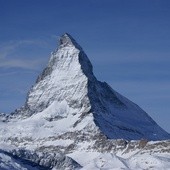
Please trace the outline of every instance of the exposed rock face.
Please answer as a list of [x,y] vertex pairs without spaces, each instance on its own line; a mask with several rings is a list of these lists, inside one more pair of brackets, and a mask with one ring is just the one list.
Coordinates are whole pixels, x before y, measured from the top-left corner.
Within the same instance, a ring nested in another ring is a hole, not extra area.
[[[82,155],[89,157],[90,153],[93,158],[86,169],[94,169],[93,163],[100,162],[99,154],[101,159],[116,160],[121,164],[119,167],[128,168],[125,162],[131,159],[127,156],[128,160],[124,160],[123,155],[127,154],[132,155],[137,152],[150,147],[155,151],[155,145],[146,143],[151,140],[162,140],[169,139],[170,135],[157,125],[146,112],[145,112],[138,106],[112,89],[107,83],[98,81],[94,76],[92,66],[88,58],[78,43],[68,34],[64,34],[60,39],[60,43],[58,49],[53,52],[47,66],[37,80],[35,84],[29,92],[24,106],[17,110],[9,116],[0,115],[0,135],[0,147],[6,150],[3,154],[11,153],[17,157],[22,164],[21,158],[36,163],[38,169],[43,168],[47,168],[61,169],[61,167],[69,169],[81,169],[86,163],[85,159]],[[169,151],[169,142],[165,140],[165,146],[161,147],[167,154]],[[99,169],[105,166],[100,163]],[[128,142],[131,140],[142,140],[140,141]],[[13,156],[8,154],[7,156],[13,159]],[[136,166],[129,165],[132,169]],[[159,148],[162,144],[160,141]],[[150,152],[146,149],[147,154]],[[107,153],[106,155],[102,153]]]

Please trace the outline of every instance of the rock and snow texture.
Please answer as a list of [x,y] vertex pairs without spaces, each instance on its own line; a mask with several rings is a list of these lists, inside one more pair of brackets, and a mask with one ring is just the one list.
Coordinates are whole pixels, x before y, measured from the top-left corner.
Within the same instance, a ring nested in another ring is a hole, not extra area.
[[[153,151],[153,153],[143,147],[139,147],[139,141],[134,142],[127,142],[130,140],[166,140],[170,138],[170,135],[161,128],[138,106],[112,89],[107,83],[98,81],[93,74],[92,66],[88,58],[82,49],[74,39],[68,34],[64,34],[60,39],[60,43],[58,49],[53,52],[47,66],[42,73],[37,79],[36,83],[29,92],[24,106],[7,116],[0,114],[0,148],[7,151],[1,152],[0,166],[5,163],[6,159],[10,160],[9,162],[15,161],[17,155],[18,167],[20,162],[20,169],[25,166],[20,159],[20,149],[26,154],[22,154],[22,159],[35,163],[42,167],[35,167],[40,169],[44,167],[55,170],[62,167],[70,169],[115,169],[145,169],[153,167],[153,170],[162,166],[165,170],[169,165],[168,163],[170,158],[169,151],[169,141],[161,142],[157,145],[163,155],[158,155],[157,149],[151,142],[149,145]],[[14,156],[5,153],[14,153],[13,150],[18,150]],[[30,152],[35,152],[34,157],[30,156]],[[148,157],[148,161],[143,160]],[[137,162],[141,162],[139,166]]]
[[24,107],[17,111],[20,115],[28,117],[37,113],[45,111],[51,120],[56,119],[61,119],[66,118],[71,115],[83,117],[77,121],[82,121],[85,117],[90,115],[91,119],[104,135],[105,135],[110,139],[123,139],[132,140],[137,139],[160,140],[169,138],[169,135],[162,129],[140,108],[138,106],[116,92],[106,83],[99,82],[93,74],[92,66],[88,58],[82,49],[70,35],[65,34],[61,37],[59,46],[57,50],[53,52],[47,67],[44,70],[38,78],[36,83],[30,91],[28,95],[26,103]]

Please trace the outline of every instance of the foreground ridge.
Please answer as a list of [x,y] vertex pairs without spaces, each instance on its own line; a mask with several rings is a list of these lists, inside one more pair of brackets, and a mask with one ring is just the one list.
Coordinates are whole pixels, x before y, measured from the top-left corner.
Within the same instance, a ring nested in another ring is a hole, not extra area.
[[[48,65],[38,77],[35,84],[29,92],[24,106],[7,116],[4,114],[0,114],[0,148],[1,146],[0,158],[5,166],[6,159],[11,160],[11,166],[14,170],[13,163],[17,160],[21,170],[27,166],[33,167],[35,163],[37,169],[49,168],[50,169],[80,169],[84,169],[118,168],[135,169],[139,167],[144,169],[153,167],[156,169],[160,165],[165,168],[169,166],[170,154],[170,145],[168,139],[170,139],[170,135],[166,132],[144,111],[138,106],[111,88],[107,83],[98,81],[93,73],[93,68],[91,63],[81,46],[77,43],[71,35],[65,32],[60,38],[58,47],[51,55]],[[143,163],[139,166],[136,162],[142,162],[144,157],[149,158],[149,163]],[[117,162],[114,166],[112,162]],[[156,160],[159,164],[154,163]],[[160,162],[164,159],[164,163]]]

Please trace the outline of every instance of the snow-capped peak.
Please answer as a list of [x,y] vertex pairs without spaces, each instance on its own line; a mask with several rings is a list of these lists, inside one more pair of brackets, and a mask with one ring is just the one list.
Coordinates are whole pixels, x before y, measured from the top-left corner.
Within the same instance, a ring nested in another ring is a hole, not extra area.
[[81,48],[71,35],[67,33],[66,33],[62,35],[59,40],[59,47],[61,48],[62,47],[71,46],[75,46],[76,48],[80,48],[81,50]]
[[87,56],[75,40],[68,34],[61,35],[59,48],[53,52],[49,62],[47,66],[38,78],[36,83],[30,91],[27,98],[26,105],[14,113],[27,117],[44,111],[46,113],[53,108],[49,115],[51,114],[51,119],[58,117],[62,118],[73,114],[76,115],[83,115],[81,119],[76,122],[82,122],[87,115],[92,115],[88,119],[92,121],[84,123],[87,125],[92,124],[97,128],[106,136],[111,139],[119,139],[121,138],[130,140],[133,139],[140,139],[142,138],[150,140],[160,140],[169,138],[169,134],[162,129],[151,119],[149,115],[138,106],[115,91],[106,83],[98,81],[93,74],[92,66]]
[[[40,111],[42,111],[48,107],[54,102],[59,102],[57,103],[63,102],[65,99],[70,106],[75,105],[81,109],[80,105],[83,106],[89,102],[88,95],[88,81],[90,80],[95,81],[96,79],[93,74],[92,66],[88,58],[82,49],[69,34],[65,34],[61,36],[59,45],[58,49],[54,51],[51,55],[48,65],[38,77],[36,83],[29,92],[27,98],[25,105],[20,109],[15,112],[14,115],[18,114],[22,115],[29,116]],[[86,107],[86,109],[90,107]]]
[[153,121],[149,115],[138,106],[112,89],[108,84],[98,81],[93,74],[92,66],[88,58],[81,48],[69,34],[63,34],[60,39],[60,43],[58,49],[53,52],[47,66],[37,80],[35,84],[29,92],[27,98],[25,105],[9,116],[0,113],[0,169],[9,170],[9,169],[22,170],[34,169],[38,170],[43,169],[68,169],[72,170],[79,169],[134,169],[169,169],[170,164],[169,147],[170,141],[148,142],[148,140],[157,140],[170,139],[170,135],[166,132]]

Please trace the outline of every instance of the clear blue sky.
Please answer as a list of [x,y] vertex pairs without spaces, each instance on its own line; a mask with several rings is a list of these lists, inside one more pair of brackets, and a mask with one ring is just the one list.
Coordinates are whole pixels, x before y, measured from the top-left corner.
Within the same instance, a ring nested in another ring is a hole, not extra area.
[[58,36],[66,32],[70,33],[78,42],[83,48],[89,57],[94,67],[94,71],[98,79],[109,83],[113,88],[139,105],[155,120],[165,129],[170,133],[170,36],[170,0],[80,0],[0,0],[0,112],[10,112],[22,105],[23,105],[27,92],[34,83],[37,76],[46,64],[50,56],[50,52],[56,48]]

